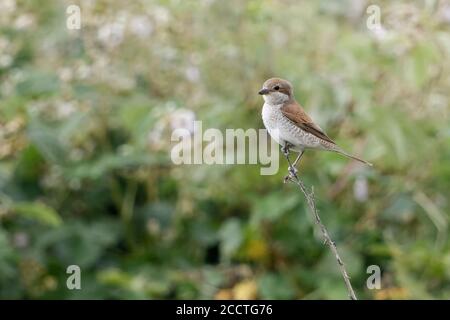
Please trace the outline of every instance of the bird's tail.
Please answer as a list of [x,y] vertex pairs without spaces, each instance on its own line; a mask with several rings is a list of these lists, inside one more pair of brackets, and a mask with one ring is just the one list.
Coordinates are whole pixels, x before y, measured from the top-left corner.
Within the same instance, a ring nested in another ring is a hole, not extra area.
[[340,148],[339,147],[334,150],[333,151],[343,155],[347,157],[358,161],[370,166],[373,166],[373,164],[357,157],[350,154],[346,152]]

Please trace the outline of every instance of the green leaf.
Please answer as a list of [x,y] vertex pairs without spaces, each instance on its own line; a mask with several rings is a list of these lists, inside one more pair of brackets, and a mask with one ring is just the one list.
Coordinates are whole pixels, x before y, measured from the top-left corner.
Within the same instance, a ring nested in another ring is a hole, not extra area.
[[39,151],[47,161],[54,163],[61,164],[65,162],[66,156],[65,158],[66,151],[59,139],[59,134],[56,129],[50,127],[46,125],[39,120],[35,118],[31,120],[31,122],[28,131],[28,135],[30,139]]
[[259,197],[256,202],[254,212],[252,216],[252,222],[257,223],[262,220],[274,221],[280,218],[285,213],[293,208],[298,204],[300,195],[294,194],[288,194],[280,192],[276,192],[262,198]]
[[21,82],[17,85],[16,89],[19,95],[24,96],[30,96],[35,97],[49,95],[55,92],[59,89],[59,85],[58,78],[53,74],[49,74],[32,71],[30,70],[28,74],[29,75],[25,80]]
[[16,274],[16,270],[14,266],[13,261],[14,252],[7,235],[8,235],[6,231],[0,228],[0,283],[7,278],[13,278]]
[[83,179],[84,178],[97,179],[106,174],[114,170],[125,169],[132,167],[143,166],[147,166],[153,164],[158,163],[159,159],[151,155],[140,153],[136,153],[128,155],[124,155],[110,153],[104,154],[94,160],[78,163],[64,168],[64,174],[73,178]]
[[71,264],[75,261],[77,265],[83,268],[87,268],[98,262],[107,249],[114,245],[121,234],[120,227],[116,221],[98,218],[95,222],[84,223],[74,220],[67,221],[58,228],[51,229],[44,234],[40,235],[36,242],[35,246],[41,252],[46,252],[50,251],[54,253],[51,258],[61,264]]
[[50,207],[42,203],[36,202],[25,202],[21,203],[13,205],[13,210],[18,214],[28,218],[34,219],[47,225],[55,227],[60,225],[62,223],[62,219],[56,211]]
[[295,295],[295,290],[292,282],[288,280],[285,276],[278,274],[273,273],[269,273],[260,278],[258,283],[259,287],[259,291],[262,299],[293,299]]
[[222,252],[225,257],[229,257],[234,254],[241,244],[243,239],[242,232],[242,227],[240,221],[237,219],[230,219],[224,224],[219,233],[221,241],[221,246]]

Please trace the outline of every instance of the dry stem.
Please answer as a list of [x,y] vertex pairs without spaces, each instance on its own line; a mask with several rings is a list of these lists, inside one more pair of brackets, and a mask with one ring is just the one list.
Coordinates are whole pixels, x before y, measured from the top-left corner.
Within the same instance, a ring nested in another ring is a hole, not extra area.
[[349,277],[344,264],[337,250],[336,244],[331,238],[325,226],[321,221],[318,211],[316,207],[313,188],[311,188],[311,192],[309,194],[303,182],[299,179],[295,169],[292,165],[288,157],[289,155],[289,150],[285,154],[289,164],[289,175],[285,177],[285,182],[290,181],[298,185],[305,197],[312,214],[315,222],[320,228],[325,244],[328,245],[335,257],[339,267],[341,273],[348,291],[349,298],[352,300],[357,300],[355,293],[350,282],[350,277]]

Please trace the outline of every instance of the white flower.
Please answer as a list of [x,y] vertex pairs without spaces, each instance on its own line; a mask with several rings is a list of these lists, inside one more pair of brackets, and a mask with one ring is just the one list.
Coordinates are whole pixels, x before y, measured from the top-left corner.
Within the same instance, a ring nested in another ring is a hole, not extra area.
[[114,79],[111,83],[111,85],[117,89],[122,90],[129,90],[133,89],[136,84],[134,79],[130,77],[126,77],[121,75],[119,76],[114,77]]
[[154,218],[151,218],[147,220],[146,227],[148,233],[152,235],[156,235],[160,233],[160,225],[158,221]]
[[196,116],[194,112],[190,110],[186,109],[180,109],[173,111],[170,115],[170,126],[172,130],[181,129],[187,129],[192,135],[194,132],[194,122],[196,118]]
[[177,52],[175,48],[169,47],[163,47],[163,48],[159,50],[159,52],[162,58],[168,61],[174,60],[177,56]]
[[16,7],[16,3],[15,0],[2,0],[0,3],[0,12],[5,13],[7,13],[15,11]]
[[151,22],[148,17],[144,16],[136,16],[131,18],[131,20],[129,24],[130,31],[134,34],[142,38],[143,38],[147,37],[151,35],[153,31],[153,26]]
[[359,202],[363,202],[367,201],[368,197],[368,187],[367,178],[363,176],[359,176],[355,181],[353,188],[354,198]]
[[10,41],[5,37],[0,37],[0,52],[4,52],[10,45]]
[[163,145],[162,141],[163,141],[164,122],[159,121],[151,131],[149,132],[148,137],[148,143],[152,146],[157,149],[161,148]]
[[198,82],[200,78],[200,72],[198,68],[194,66],[190,66],[185,69],[185,76],[189,81],[194,82]]
[[392,39],[394,35],[393,32],[389,31],[381,25],[371,30],[371,33],[375,39],[381,42],[382,41],[388,41]]
[[27,233],[23,232],[17,232],[13,234],[13,243],[15,247],[20,248],[24,248],[28,246],[29,242],[29,237]]
[[79,148],[74,148],[76,149],[71,149],[69,153],[69,158],[73,161],[80,161],[82,160],[84,156],[84,152],[83,150]]
[[63,67],[58,70],[58,75],[61,81],[65,82],[69,82],[73,77],[73,73],[71,69],[72,68],[67,67]]
[[153,15],[155,19],[158,24],[164,24],[168,23],[170,19],[170,15],[169,11],[165,8],[160,6],[158,6],[153,9]]
[[117,46],[123,41],[124,31],[124,24],[122,23],[115,22],[113,23],[106,24],[99,29],[97,35],[98,40],[103,44],[108,47],[113,48]]
[[66,118],[76,111],[76,110],[75,106],[73,102],[62,102],[62,103],[57,105],[57,110],[58,116],[62,118]]
[[76,70],[77,77],[80,79],[84,79],[88,78],[91,74],[91,67],[85,64],[81,64]]
[[440,11],[440,17],[443,22],[450,23],[450,4],[445,4],[441,10]]
[[13,60],[12,56],[6,54],[2,54],[1,56],[0,54],[0,67],[4,68],[8,67],[12,64]]
[[11,78],[13,77],[6,77],[0,84],[0,94],[4,95],[5,96],[11,95],[12,93],[15,89],[15,83]]
[[33,25],[34,19],[32,15],[28,14],[22,14],[15,19],[14,23],[14,27],[19,30],[22,30],[27,28]]

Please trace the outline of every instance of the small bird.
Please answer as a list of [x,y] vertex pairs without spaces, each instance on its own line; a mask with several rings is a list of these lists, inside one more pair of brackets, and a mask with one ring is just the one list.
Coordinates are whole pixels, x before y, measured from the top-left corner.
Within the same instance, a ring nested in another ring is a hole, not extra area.
[[371,163],[349,154],[342,149],[316,124],[313,121],[305,112],[293,95],[293,88],[290,82],[286,80],[278,78],[271,78],[264,83],[262,88],[258,93],[263,96],[265,102],[262,109],[262,116],[263,122],[271,137],[282,146],[282,150],[288,160],[289,150],[297,151],[299,154],[296,159],[289,169],[291,173],[295,175],[297,171],[295,168],[304,153],[305,149],[315,149],[335,152],[366,164],[372,166]]

